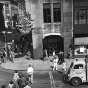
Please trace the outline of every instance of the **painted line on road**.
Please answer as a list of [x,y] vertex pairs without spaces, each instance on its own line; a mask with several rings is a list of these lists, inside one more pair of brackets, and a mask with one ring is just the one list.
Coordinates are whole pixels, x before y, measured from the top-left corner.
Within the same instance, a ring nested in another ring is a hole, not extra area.
[[51,72],[49,72],[49,76],[51,85],[51,88],[53,88],[52,77],[51,76]]
[[55,83],[53,76],[51,72],[49,72],[50,81],[51,85],[51,88],[56,88]]

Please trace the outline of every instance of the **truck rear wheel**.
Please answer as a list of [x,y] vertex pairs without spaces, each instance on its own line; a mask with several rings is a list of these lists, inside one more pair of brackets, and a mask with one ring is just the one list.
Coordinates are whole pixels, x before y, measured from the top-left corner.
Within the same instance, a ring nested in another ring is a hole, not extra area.
[[72,81],[70,81],[73,86],[78,86],[82,83],[80,78],[76,77],[75,77],[70,80]]

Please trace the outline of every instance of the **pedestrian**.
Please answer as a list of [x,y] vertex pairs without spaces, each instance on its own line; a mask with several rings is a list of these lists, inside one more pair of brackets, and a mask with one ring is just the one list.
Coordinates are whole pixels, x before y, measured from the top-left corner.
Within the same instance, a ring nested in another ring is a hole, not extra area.
[[64,58],[63,56],[63,52],[61,50],[58,55],[59,59],[59,64],[61,64]]
[[26,85],[27,80],[26,79],[24,76],[25,75],[22,75],[21,80],[22,88],[24,88]]
[[16,69],[14,75],[13,80],[16,81],[19,79],[19,74],[17,70]]
[[33,73],[34,71],[32,66],[30,64],[27,70],[27,73],[29,80],[30,83],[33,83]]
[[62,65],[63,75],[62,74],[62,79],[65,84],[67,84],[67,76],[66,71],[67,73],[67,68],[66,61],[64,61]]
[[18,72],[20,73],[17,75],[19,75],[19,79],[17,81],[19,88],[22,88],[22,83],[21,79],[22,77],[22,73]]
[[2,85],[1,88],[6,88],[6,85]]
[[64,61],[64,54],[61,50],[61,63],[65,62]]
[[4,62],[6,62],[6,58],[7,54],[5,50],[5,47],[2,52],[3,52],[3,58]]
[[1,52],[0,55],[1,53],[0,57],[1,59],[1,63],[4,63],[4,59],[3,52],[2,50]]
[[55,50],[53,50],[53,58],[55,55]]
[[16,54],[18,52],[18,48],[16,44],[15,45],[15,49],[14,50]]
[[31,58],[31,52],[29,51],[27,52],[28,60],[32,59]]
[[62,69],[65,74],[67,70],[66,62],[65,60],[62,65]]
[[69,52],[69,59],[73,59],[72,52],[72,51],[70,47],[68,54]]
[[14,82],[13,83],[12,79],[8,85],[8,88],[13,88]]
[[26,86],[23,88],[31,88],[28,84],[28,82],[26,82]]
[[12,88],[19,88],[19,86],[17,81],[15,81]]
[[53,70],[57,70],[58,60],[59,59],[55,56],[54,55],[53,64]]
[[10,45],[8,45],[7,48],[7,60],[11,61],[10,60]]
[[10,58],[13,64],[14,60],[14,53],[11,49],[10,52]]
[[44,49],[43,51],[43,59],[45,62],[46,58],[46,53]]
[[45,49],[45,53],[46,55],[45,60],[48,60],[48,56],[47,49]]

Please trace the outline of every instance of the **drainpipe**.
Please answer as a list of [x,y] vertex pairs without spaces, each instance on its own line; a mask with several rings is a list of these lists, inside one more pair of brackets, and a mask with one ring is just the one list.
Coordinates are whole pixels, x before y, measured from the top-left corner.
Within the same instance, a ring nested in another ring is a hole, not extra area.
[[73,59],[74,57],[74,47],[75,49],[74,44],[74,34],[73,23],[73,16],[74,18],[73,11],[73,0],[72,1],[72,36],[73,40],[72,38],[73,44]]

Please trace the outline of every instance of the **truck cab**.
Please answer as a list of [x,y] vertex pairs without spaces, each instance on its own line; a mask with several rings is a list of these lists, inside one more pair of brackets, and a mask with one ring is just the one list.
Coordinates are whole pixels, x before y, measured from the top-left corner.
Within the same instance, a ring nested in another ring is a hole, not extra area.
[[85,58],[75,58],[68,69],[67,74],[68,80],[72,85],[77,86],[85,82],[88,82],[87,75],[87,62],[86,64]]

